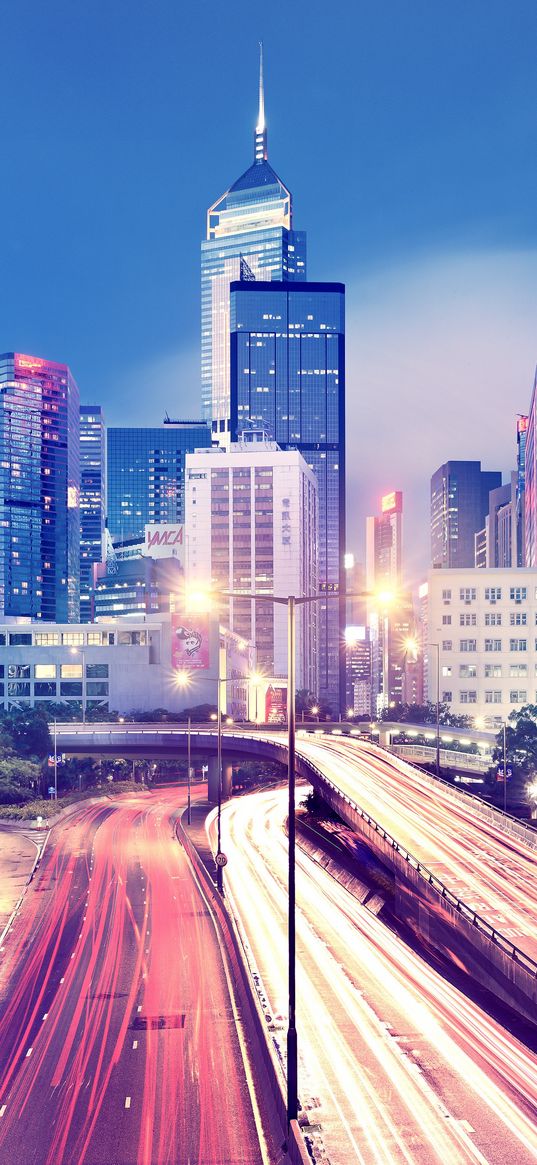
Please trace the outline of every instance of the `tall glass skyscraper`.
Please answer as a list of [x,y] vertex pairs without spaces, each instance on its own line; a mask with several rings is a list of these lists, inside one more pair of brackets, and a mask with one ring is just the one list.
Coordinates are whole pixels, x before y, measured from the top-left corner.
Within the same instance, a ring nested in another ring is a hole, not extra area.
[[80,480],[79,455],[79,395],[76,383],[66,365],[18,353],[0,354],[0,616],[27,616],[45,621],[76,622],[79,617],[80,522],[79,502]]
[[320,604],[319,635],[320,697],[330,703],[334,711],[341,708],[345,692],[345,662],[342,636],[345,624],[344,576],[345,514],[345,354],[344,317],[345,291],[343,283],[305,283],[236,281],[231,284],[231,389],[230,404],[232,441],[251,423],[262,428],[283,449],[297,448],[317,477],[318,491],[319,535],[318,577],[320,591],[341,596],[335,600]]
[[106,517],[106,432],[102,406],[80,405],[80,515],[81,525],[80,548],[80,622],[91,621],[91,590],[93,583],[93,565],[104,560],[104,536]]
[[165,422],[162,426],[148,428],[108,428],[107,476],[108,528],[113,541],[124,541],[130,538],[143,538],[145,523],[184,522],[184,471],[186,453],[211,446],[211,428],[203,421],[188,420],[184,421]]
[[227,433],[229,429],[230,407],[229,352],[229,287],[233,280],[306,280],[306,234],[292,230],[292,196],[268,162],[267,137],[264,109],[263,64],[261,55],[259,90],[259,110],[254,142],[254,162],[208,210],[206,240],[202,241],[201,264],[202,335],[202,411],[204,419],[211,421],[215,433]]

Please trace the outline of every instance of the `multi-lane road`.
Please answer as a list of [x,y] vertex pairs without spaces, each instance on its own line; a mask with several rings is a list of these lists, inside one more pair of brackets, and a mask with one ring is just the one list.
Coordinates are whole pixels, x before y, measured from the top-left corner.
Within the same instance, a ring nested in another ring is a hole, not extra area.
[[[314,1139],[333,1165],[373,1162],[425,1165],[471,1162],[520,1165],[537,1160],[537,1059],[519,1041],[445,980],[322,869],[299,851],[297,857],[297,1025],[300,1051],[299,1094],[314,1129]],[[284,790],[233,801],[223,812],[224,845],[229,857],[225,883],[274,1024],[278,1051],[285,1053],[286,1000],[287,848],[283,828],[287,798]]]
[[22,908],[0,954],[0,1162],[4,1165],[233,1165],[259,1165],[271,1159],[262,1136],[250,1066],[211,915],[173,832],[172,817],[184,800],[184,792],[172,791],[81,808],[55,827]]

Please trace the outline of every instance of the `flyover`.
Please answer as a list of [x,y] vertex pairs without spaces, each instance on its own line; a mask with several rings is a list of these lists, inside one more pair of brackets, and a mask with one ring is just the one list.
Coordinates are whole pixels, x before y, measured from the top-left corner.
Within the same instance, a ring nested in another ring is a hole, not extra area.
[[[351,828],[360,835],[392,873],[394,881],[394,907],[426,944],[440,951],[490,991],[534,1023],[537,1004],[537,926],[531,921],[537,890],[537,834],[532,829],[372,745],[341,735],[297,732],[296,769]],[[57,725],[57,749],[69,754],[156,757],[176,757],[187,750],[187,732],[183,725],[126,724],[100,725]],[[249,730],[244,732],[235,727],[222,731],[222,757],[228,761],[230,756],[287,763],[286,733]],[[206,727],[190,730],[191,755],[216,756],[217,732]],[[214,763],[210,764],[209,799],[216,800],[217,776]],[[442,863],[431,860],[441,846]],[[391,803],[386,800],[388,785],[392,784]],[[440,815],[432,833],[434,812]]]

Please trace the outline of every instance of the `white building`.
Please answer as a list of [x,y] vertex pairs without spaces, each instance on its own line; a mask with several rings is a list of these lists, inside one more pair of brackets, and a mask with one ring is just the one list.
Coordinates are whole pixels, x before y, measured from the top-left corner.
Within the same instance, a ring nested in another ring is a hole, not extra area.
[[501,726],[513,711],[528,703],[537,703],[537,569],[432,569],[428,577],[428,699],[436,702],[438,654],[440,700],[446,703],[453,713],[486,719],[490,726]]
[[[263,433],[250,431],[227,451],[221,449],[203,450],[186,456],[185,526],[187,533],[186,572],[188,588],[213,586],[216,590],[266,593],[267,602],[233,598],[223,601],[219,611],[223,623],[256,648],[258,670],[273,677],[287,676],[287,606],[273,604],[268,596],[308,595],[317,592],[317,480],[298,450],[282,451],[276,443],[265,440]],[[316,603],[297,608],[296,633],[296,687],[318,692],[317,617]]]
[[[255,657],[248,644],[231,632],[219,627],[216,617],[173,614],[138,619],[134,617],[109,619],[95,624],[48,624],[17,620],[0,623],[0,707],[32,706],[47,702],[73,704],[78,710],[100,708],[124,714],[153,711],[159,707],[174,712],[204,704],[217,705],[217,675],[220,666],[222,711],[237,720],[247,720],[252,694],[250,676],[255,665]],[[197,633],[205,636],[202,656],[197,661],[188,655],[192,645],[188,637]],[[185,673],[186,687],[177,683],[177,672]],[[184,654],[180,661],[177,656],[178,645]]]

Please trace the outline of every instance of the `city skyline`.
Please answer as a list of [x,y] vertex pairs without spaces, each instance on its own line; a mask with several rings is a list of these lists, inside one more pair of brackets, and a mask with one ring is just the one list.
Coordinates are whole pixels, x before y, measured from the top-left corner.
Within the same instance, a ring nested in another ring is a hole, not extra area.
[[[121,4],[110,15],[104,38],[101,13],[72,26],[56,3],[42,27],[37,5],[29,25],[9,13],[5,138],[16,171],[34,155],[40,161],[40,200],[24,190],[4,189],[1,196],[13,273],[3,306],[4,347],[68,361],[80,385],[82,401],[100,400],[110,425],[120,424],[127,406],[132,424],[159,424],[164,410],[187,417],[200,416],[198,248],[206,205],[249,164],[257,104],[257,36],[265,39],[266,105],[271,159],[294,193],[297,221],[310,237],[309,277],[343,279],[348,285],[348,346],[349,512],[360,514],[359,528],[349,527],[349,547],[362,553],[364,517],[389,488],[405,492],[407,561],[412,578],[422,574],[427,561],[428,480],[436,465],[451,458],[480,457],[484,466],[514,467],[508,428],[516,411],[527,411],[535,361],[533,333],[537,266],[531,93],[533,9],[523,4],[513,22],[499,3],[489,7],[486,24],[461,8],[458,22],[444,14],[391,11],[389,21],[370,13],[346,13],[332,44],[326,45],[309,6],[309,39],[301,41],[289,76],[278,38],[283,15],[229,33],[216,7],[211,6],[215,45],[204,46],[204,67],[220,80],[217,108],[205,86],[191,87],[201,63],[197,16],[192,13],[182,35],[169,4],[150,28],[135,8],[123,22]],[[23,45],[27,64],[47,53],[47,86],[19,88],[8,80]],[[393,424],[385,429],[382,457],[375,448],[381,399]],[[300,5],[284,18],[297,33],[303,13]],[[428,448],[415,456],[416,417]],[[71,299],[59,314],[54,304],[67,284]],[[168,68],[174,48],[181,53],[182,70]],[[323,70],[312,69],[323,46]],[[53,67],[61,43],[62,71]],[[483,427],[482,409],[496,422]],[[140,90],[139,74],[153,79]],[[457,424],[464,401],[465,425]],[[422,91],[431,97],[424,111]]]

